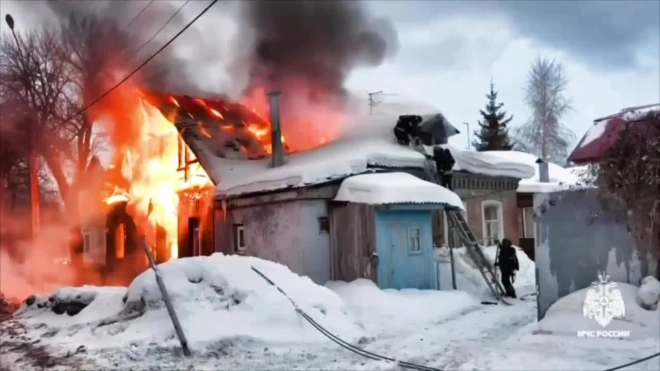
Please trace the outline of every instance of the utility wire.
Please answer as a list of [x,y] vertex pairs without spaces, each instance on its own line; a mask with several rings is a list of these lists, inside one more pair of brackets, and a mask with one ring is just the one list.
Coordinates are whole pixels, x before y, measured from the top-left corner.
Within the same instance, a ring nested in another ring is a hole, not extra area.
[[393,362],[402,367],[424,371],[442,371],[435,368],[415,364],[380,355],[357,347],[341,339],[324,328],[313,319],[305,312],[277,285],[275,283],[254,267],[250,268],[268,283],[273,286],[284,296],[290,301],[296,311],[315,328],[322,334],[332,341],[344,348],[354,353],[373,360]]
[[59,126],[71,120],[81,114],[92,106],[100,101],[107,96],[121,85],[128,80],[166,48],[173,42],[191,26],[213,6],[219,0],[213,0],[205,9],[192,20],[180,31],[146,60],[122,80],[89,104],[82,108],[74,114],[63,120],[57,125]]
[[125,29],[125,31],[127,31],[137,19],[154,1],[155,0],[150,0],[148,4],[144,7],[142,9],[128,24]]
[[[422,371],[443,371],[439,369],[398,360],[371,352],[357,347],[341,339],[324,328],[299,307],[282,289],[260,271],[253,267],[250,268],[268,283],[273,286],[284,296],[290,301],[296,311],[316,329],[325,336],[343,348],[369,359],[393,362],[404,368],[416,369]],[[651,359],[660,356],[660,352],[638,360],[630,362],[626,364],[605,370],[606,371],[616,371]]]
[[180,6],[172,16],[161,26],[159,30],[155,33],[144,43],[132,53],[135,56],[137,56],[139,52],[155,38],[159,33],[163,31],[166,26],[170,23],[189,2],[191,0],[186,0],[184,4]]
[[659,356],[660,356],[660,352],[646,357],[620,366],[605,370],[606,371],[614,371],[643,362]]

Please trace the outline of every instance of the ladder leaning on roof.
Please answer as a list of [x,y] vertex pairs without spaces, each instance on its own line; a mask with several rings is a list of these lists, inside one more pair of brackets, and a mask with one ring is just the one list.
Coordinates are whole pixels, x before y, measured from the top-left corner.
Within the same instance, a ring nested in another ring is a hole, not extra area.
[[425,157],[424,165],[424,169],[427,180],[432,182],[436,184],[440,184],[440,177],[438,173],[434,162],[431,158],[427,157],[428,155],[426,151],[421,142],[417,141],[413,138],[412,142],[414,149]]
[[495,268],[491,262],[485,255],[482,248],[474,235],[471,231],[467,222],[459,210],[455,208],[451,209],[445,209],[445,214],[448,219],[448,223],[458,231],[458,235],[466,247],[467,252],[471,259],[476,265],[491,291],[497,300],[507,305],[512,305],[504,299],[505,293],[504,288],[497,278]]
[[[504,300],[505,292],[504,288],[497,278],[494,265],[487,259],[484,253],[476,238],[470,229],[468,224],[458,209],[445,209],[448,225],[456,229],[460,238],[466,247],[468,254],[479,270],[486,283],[496,299],[507,305],[512,305]],[[424,168],[427,179],[432,182],[438,184],[440,183],[440,178],[434,162],[428,155],[421,143],[413,139],[412,143],[416,151],[425,156]]]

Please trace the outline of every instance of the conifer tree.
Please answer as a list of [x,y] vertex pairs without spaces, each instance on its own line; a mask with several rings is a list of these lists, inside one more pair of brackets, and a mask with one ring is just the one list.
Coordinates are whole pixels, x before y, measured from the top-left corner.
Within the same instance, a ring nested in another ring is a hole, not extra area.
[[488,102],[484,110],[479,110],[484,120],[478,122],[481,130],[475,131],[476,140],[474,140],[472,144],[477,151],[504,150],[511,150],[513,147],[509,138],[507,124],[513,119],[513,115],[506,119],[507,113],[501,110],[503,103],[497,103],[497,93],[494,89],[494,85],[491,81],[490,88],[490,93],[486,95]]

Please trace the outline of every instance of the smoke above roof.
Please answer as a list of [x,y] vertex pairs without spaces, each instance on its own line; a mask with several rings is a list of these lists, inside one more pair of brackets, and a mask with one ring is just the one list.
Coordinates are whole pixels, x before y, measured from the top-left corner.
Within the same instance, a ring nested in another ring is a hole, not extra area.
[[[350,72],[357,67],[377,66],[397,52],[399,47],[397,31],[389,20],[375,17],[369,13],[364,2],[352,0],[320,1],[288,0],[255,0],[238,2],[220,1],[192,27],[152,62],[167,73],[165,77],[148,82],[151,89],[168,90],[187,94],[226,93],[232,90],[246,93],[257,87],[286,91],[304,88],[307,100],[326,99],[345,94],[344,83]],[[58,18],[63,19],[73,12],[115,23],[120,29],[128,29],[137,46],[146,42],[172,15],[182,3],[153,1],[128,28],[129,23],[148,3],[133,1],[91,2],[55,0],[46,2],[47,6]],[[192,19],[207,3],[191,1],[140,54],[137,59],[144,60]],[[226,76],[223,83],[211,87],[203,82],[210,80],[209,71]],[[232,38],[231,42],[218,42],[221,37]]]

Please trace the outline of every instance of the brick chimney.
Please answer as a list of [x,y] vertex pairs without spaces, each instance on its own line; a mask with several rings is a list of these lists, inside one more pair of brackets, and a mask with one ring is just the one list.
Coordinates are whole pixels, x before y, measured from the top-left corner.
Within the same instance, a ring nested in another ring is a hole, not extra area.
[[271,117],[271,132],[272,154],[271,167],[278,167],[284,165],[284,152],[281,138],[280,105],[280,96],[281,94],[278,90],[273,92],[269,93],[269,101]]

